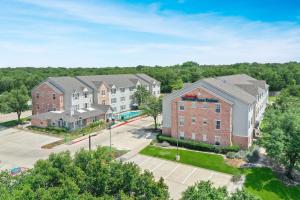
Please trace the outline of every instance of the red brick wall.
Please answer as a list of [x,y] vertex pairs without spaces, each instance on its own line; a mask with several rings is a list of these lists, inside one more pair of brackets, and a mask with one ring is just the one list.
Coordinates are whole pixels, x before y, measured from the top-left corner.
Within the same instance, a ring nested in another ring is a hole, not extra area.
[[240,146],[241,148],[246,149],[249,147],[250,141],[248,141],[252,139],[248,137],[234,136],[233,137],[233,144],[236,145]]
[[34,126],[46,128],[48,125],[48,121],[46,120],[35,119],[31,119],[31,125]]
[[[180,96],[172,101],[172,119],[171,134],[173,137],[177,137],[177,130],[179,135],[179,131],[183,131],[186,139],[192,139],[192,133],[195,133],[195,139],[202,141],[204,133],[206,135],[208,143],[215,144],[215,136],[220,136],[220,144],[226,146],[231,144],[231,132],[230,128],[231,118],[231,105],[223,100],[215,96],[206,90],[198,88],[184,95],[198,95],[198,98],[211,98],[218,99],[218,102],[221,106],[221,112],[216,114],[215,109],[215,103],[205,102],[196,102],[196,108],[192,108],[192,101],[182,101]],[[215,124],[215,120],[221,120],[221,129],[216,131]],[[185,107],[184,111],[180,111],[177,103],[181,101],[184,102]],[[184,126],[179,126],[179,116],[184,116]],[[192,117],[196,118],[195,124],[192,124]],[[207,125],[203,124],[204,119],[206,119]],[[203,104],[207,104],[207,108],[203,108]],[[166,132],[170,130],[165,130]]]
[[[35,114],[48,112],[48,111],[54,109],[52,108],[56,108],[56,110],[63,110],[63,94],[57,93],[50,87],[47,84],[43,83],[34,90],[32,92],[32,114],[35,115]],[[53,98],[53,94],[55,94],[56,98],[54,100]],[[37,98],[37,93],[39,93],[39,98]]]

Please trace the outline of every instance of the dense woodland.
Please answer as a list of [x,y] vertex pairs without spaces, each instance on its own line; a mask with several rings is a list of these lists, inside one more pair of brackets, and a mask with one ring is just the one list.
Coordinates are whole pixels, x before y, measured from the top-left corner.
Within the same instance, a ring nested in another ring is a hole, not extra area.
[[48,77],[53,76],[74,76],[81,75],[112,74],[135,73],[145,73],[159,80],[162,84],[161,88],[162,93],[166,93],[181,86],[183,82],[194,82],[200,78],[233,74],[244,73],[254,77],[254,78],[266,80],[269,85],[271,91],[278,91],[287,86],[287,85],[300,84],[300,63],[292,62],[282,64],[272,63],[268,64],[248,63],[244,63],[229,65],[199,65],[193,62],[187,62],[180,65],[169,66],[163,67],[159,66],[151,67],[147,66],[127,67],[116,67],[94,68],[33,68],[29,67],[21,68],[4,68],[0,69],[0,94],[18,87],[23,84],[26,86],[29,91],[36,85]]

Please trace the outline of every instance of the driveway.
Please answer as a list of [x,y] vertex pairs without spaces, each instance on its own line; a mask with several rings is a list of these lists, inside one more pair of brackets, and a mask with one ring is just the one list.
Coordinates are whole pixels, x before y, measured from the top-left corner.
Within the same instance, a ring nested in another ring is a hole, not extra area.
[[197,181],[206,181],[210,180],[214,185],[219,187],[226,186],[229,191],[233,191],[240,186],[235,184],[231,182],[231,175],[205,169],[183,164],[178,163],[157,158],[137,154],[125,162],[134,162],[143,169],[151,171],[154,175],[157,181],[162,177],[163,177],[166,184],[168,185],[171,198],[174,199],[178,199],[181,197],[181,193],[186,190],[188,186],[194,185]]

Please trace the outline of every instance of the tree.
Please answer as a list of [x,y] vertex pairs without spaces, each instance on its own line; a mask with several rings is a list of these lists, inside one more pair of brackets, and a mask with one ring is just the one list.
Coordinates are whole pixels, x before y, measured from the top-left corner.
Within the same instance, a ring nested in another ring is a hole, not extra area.
[[263,134],[260,142],[262,146],[266,148],[267,154],[272,158],[282,164],[286,167],[286,174],[288,178],[293,178],[292,173],[296,163],[300,161],[300,124],[299,109],[293,107],[293,111],[290,110],[283,112],[280,110],[271,109],[265,114],[264,121],[262,129]]
[[139,105],[137,106],[141,106],[146,100],[150,95],[149,91],[143,86],[138,86],[136,92],[134,94],[134,98],[136,102]]
[[51,154],[47,160],[40,160],[35,164],[34,168],[18,176],[13,177],[4,172],[0,173],[0,199],[6,200],[31,199],[59,200],[64,199],[93,200],[106,200],[123,199],[125,200],[160,199],[164,200],[169,199],[168,189],[163,180],[155,181],[153,174],[148,171],[143,172],[136,164],[130,163],[123,163],[114,160],[117,152],[115,150],[111,151],[109,148],[99,147],[96,151],[81,150],[75,154],[74,159],[68,151],[55,154]]
[[155,126],[155,130],[157,130],[157,120],[158,116],[162,111],[162,98],[160,97],[158,98],[154,96],[149,96],[147,100],[146,100],[144,104],[142,104],[141,108],[144,113],[152,117],[153,117]]
[[238,190],[230,195],[228,193],[225,187],[217,187],[219,188],[214,187],[210,181],[202,181],[194,185],[189,187],[184,191],[181,199],[184,200],[200,200],[198,199],[205,200],[258,200],[261,199],[255,196],[254,196],[243,189],[242,190]]
[[23,85],[19,88],[17,88],[12,90],[3,97],[5,99],[5,103],[9,110],[10,110],[17,113],[19,123],[21,120],[21,113],[27,109],[28,109],[28,103],[29,99],[28,92],[27,88]]
[[172,91],[181,89],[182,88],[184,84],[181,78],[180,78],[178,79],[177,79],[171,83],[171,85]]
[[206,200],[224,200],[228,195],[228,194],[225,187],[219,188],[217,188],[213,187],[211,182],[209,181],[202,181],[198,183],[197,183],[194,185],[187,188],[188,189],[184,191],[182,195],[182,200],[199,200],[197,199]]

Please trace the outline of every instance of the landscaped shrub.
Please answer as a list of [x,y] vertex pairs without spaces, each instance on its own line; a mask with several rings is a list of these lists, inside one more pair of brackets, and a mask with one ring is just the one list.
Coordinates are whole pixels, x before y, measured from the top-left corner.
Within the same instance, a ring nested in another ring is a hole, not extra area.
[[244,159],[246,157],[247,153],[247,151],[243,150],[238,151],[235,155],[235,158],[240,159]]
[[[229,152],[235,152],[239,151],[239,147],[237,146],[218,146],[205,143],[191,140],[187,140],[179,139],[178,141],[178,146],[183,147],[189,149],[203,151],[219,153],[227,154],[225,153]],[[160,143],[161,142],[165,141],[174,146],[176,146],[177,144],[177,140],[178,139],[167,136],[161,135],[157,135],[157,139]]]
[[242,179],[242,175],[238,173],[239,174],[234,174],[231,179],[232,182],[238,182]]
[[234,159],[236,154],[235,152],[228,152],[226,155],[227,158]]
[[251,163],[256,163],[259,159],[260,158],[259,151],[258,149],[255,149],[253,150],[246,155],[246,160]]

